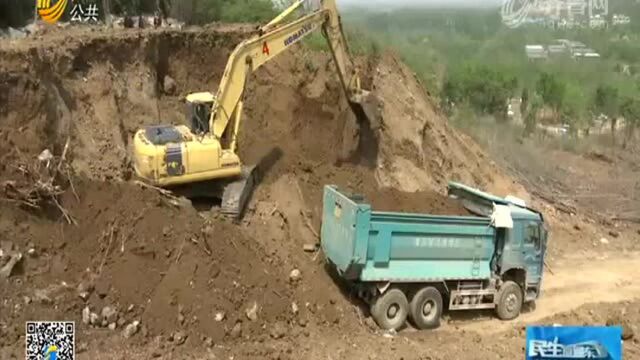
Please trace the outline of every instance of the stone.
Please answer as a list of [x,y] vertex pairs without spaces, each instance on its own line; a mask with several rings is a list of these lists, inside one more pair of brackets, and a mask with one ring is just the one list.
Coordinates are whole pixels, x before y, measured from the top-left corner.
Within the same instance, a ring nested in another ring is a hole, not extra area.
[[213,347],[214,343],[212,338],[208,337],[206,339],[205,337],[204,343],[207,348],[209,348]]
[[299,269],[293,269],[290,273],[289,277],[290,281],[294,283],[299,281],[301,278],[301,273]]
[[607,319],[606,324],[608,326],[622,326],[622,340],[626,340],[625,341],[633,339],[635,333],[633,324],[630,323],[628,319],[624,318],[624,315],[619,315],[617,316],[613,316]]
[[85,301],[87,301],[94,289],[94,287],[91,283],[82,282],[78,285],[77,290],[78,296]]
[[126,326],[123,332],[123,336],[126,338],[130,338],[138,332],[140,322],[136,320]]
[[307,243],[303,245],[303,251],[308,252],[315,252],[317,249],[317,244],[313,243]]
[[271,329],[270,334],[271,337],[275,339],[280,339],[286,336],[287,330],[286,326],[281,322],[276,322]]
[[22,258],[22,254],[20,253],[16,253],[12,255],[11,256],[9,260],[5,265],[0,268],[0,278],[9,278],[11,275],[15,266],[20,262]]
[[294,302],[292,302],[291,306],[292,312],[293,314],[297,314],[299,311],[299,309],[298,305]]
[[242,335],[242,331],[241,322],[236,322],[234,326],[230,332],[230,336],[233,338],[238,338]]
[[188,336],[183,332],[181,331],[177,331],[173,336],[174,340],[177,345],[181,345],[184,344]]
[[89,325],[91,319],[90,315],[91,316],[90,308],[88,306],[84,308],[82,312],[82,320],[83,324],[88,325]]
[[614,230],[611,230],[607,233],[611,236],[615,238],[618,238],[620,234],[618,231]]
[[254,302],[251,308],[248,309],[247,308],[245,313],[248,319],[252,321],[256,321],[258,317],[257,313],[258,311],[258,307],[257,302]]
[[114,330],[115,330],[117,325],[115,324],[117,323],[109,323],[108,325],[108,329],[113,331]]
[[225,318],[225,313],[223,312],[218,312],[217,314],[216,312],[215,318],[214,318],[216,322],[220,322],[224,320]]
[[165,93],[171,95],[175,93],[177,88],[177,84],[176,84],[175,80],[168,75],[165,75],[164,79],[163,80],[163,88]]
[[604,237],[600,239],[600,243],[605,245],[610,243],[609,242],[605,237],[604,239]]
[[95,313],[91,313],[89,319],[90,319],[89,323],[92,325],[97,326],[99,323],[99,316]]
[[106,306],[102,309],[101,316],[102,316],[102,320],[107,322],[108,323],[113,323],[117,321],[118,315],[117,311],[112,307],[108,306]]

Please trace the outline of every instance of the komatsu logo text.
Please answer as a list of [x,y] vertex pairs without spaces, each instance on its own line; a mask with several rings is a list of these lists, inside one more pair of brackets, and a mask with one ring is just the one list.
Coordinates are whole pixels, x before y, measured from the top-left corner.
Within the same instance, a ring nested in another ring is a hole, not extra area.
[[313,26],[310,24],[306,24],[308,25],[305,25],[299,30],[295,33],[288,37],[284,40],[284,46],[288,46],[296,42],[313,29]]

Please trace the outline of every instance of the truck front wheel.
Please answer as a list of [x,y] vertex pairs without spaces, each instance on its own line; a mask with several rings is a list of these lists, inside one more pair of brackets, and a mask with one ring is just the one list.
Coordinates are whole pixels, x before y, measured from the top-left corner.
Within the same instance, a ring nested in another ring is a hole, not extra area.
[[426,287],[419,290],[413,297],[411,301],[410,308],[411,318],[418,329],[433,329],[439,327],[443,306],[442,294],[435,287]]
[[400,289],[392,288],[387,291],[373,300],[370,310],[373,317],[377,324],[382,328],[388,330],[397,330],[405,323],[408,313],[408,302],[406,296]]
[[496,312],[499,319],[504,320],[511,320],[516,318],[519,316],[523,303],[523,294],[519,285],[512,281],[506,281],[501,286],[497,296]]

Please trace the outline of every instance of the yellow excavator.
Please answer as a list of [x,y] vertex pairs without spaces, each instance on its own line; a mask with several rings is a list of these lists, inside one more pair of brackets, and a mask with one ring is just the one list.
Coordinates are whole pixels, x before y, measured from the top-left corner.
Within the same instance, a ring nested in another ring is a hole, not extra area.
[[[258,29],[257,33],[237,46],[230,56],[216,95],[209,92],[190,93],[186,98],[189,126],[160,125],[147,127],[137,131],[133,140],[133,159],[136,175],[152,185],[170,189],[204,188],[206,193],[221,200],[221,213],[236,217],[241,215],[254,185],[254,166],[244,166],[236,151],[238,132],[241,126],[244,90],[249,74],[319,28],[328,42],[342,86],[352,107],[359,119],[372,122],[377,120],[368,120],[377,113],[377,102],[371,93],[361,88],[358,70],[350,57],[335,0],[306,1],[298,0],[266,25]],[[301,7],[305,8],[305,15],[288,23],[283,22],[291,14]]]

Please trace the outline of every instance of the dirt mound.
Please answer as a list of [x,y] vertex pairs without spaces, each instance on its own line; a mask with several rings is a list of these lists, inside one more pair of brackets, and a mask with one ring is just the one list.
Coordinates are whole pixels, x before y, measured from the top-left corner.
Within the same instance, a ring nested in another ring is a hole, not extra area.
[[370,197],[373,210],[381,211],[397,211],[417,213],[426,213],[436,215],[470,215],[470,213],[463,207],[461,203],[433,192],[418,192],[412,193],[406,192],[402,192],[392,188],[386,188],[378,191]]
[[[78,226],[61,224],[57,219],[41,218],[3,203],[0,231],[14,249],[26,255],[17,272],[21,280],[2,284],[3,294],[11,294],[9,303],[2,304],[1,321],[5,324],[22,324],[24,320],[54,317],[81,321],[80,315],[85,305],[98,314],[105,305],[117,309],[120,318],[119,327],[136,319],[141,320],[146,330],[154,334],[166,334],[181,330],[187,333],[205,333],[217,342],[229,336],[236,322],[242,323],[242,334],[261,333],[263,323],[275,321],[290,313],[288,298],[290,292],[287,275],[271,264],[266,252],[249,239],[236,231],[233,224],[214,219],[206,221],[193,209],[174,206],[154,190],[145,190],[133,185],[84,181],[75,185],[80,202],[69,191],[62,202],[78,222]],[[21,333],[22,326],[17,325],[1,338],[8,339],[3,345],[11,344],[13,337]],[[256,322],[244,317],[245,311],[256,305]],[[28,298],[30,305],[22,308],[23,300]],[[224,318],[215,321],[216,315]]]

